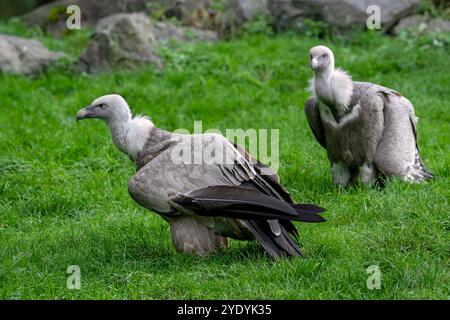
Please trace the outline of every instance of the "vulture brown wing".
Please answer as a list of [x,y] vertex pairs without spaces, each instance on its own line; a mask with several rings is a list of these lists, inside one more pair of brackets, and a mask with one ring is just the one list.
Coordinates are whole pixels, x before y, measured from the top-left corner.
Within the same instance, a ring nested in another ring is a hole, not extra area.
[[306,101],[305,106],[305,114],[309,125],[316,139],[323,148],[327,149],[325,135],[323,127],[321,120],[320,115],[318,104],[316,98],[312,97]]

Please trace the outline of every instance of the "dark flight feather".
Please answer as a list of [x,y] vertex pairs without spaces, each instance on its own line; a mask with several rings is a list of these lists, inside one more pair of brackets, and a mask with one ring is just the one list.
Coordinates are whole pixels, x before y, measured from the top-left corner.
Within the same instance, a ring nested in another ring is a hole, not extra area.
[[249,220],[244,222],[248,228],[249,228],[270,256],[275,259],[285,256],[302,256],[302,252],[296,243],[292,239],[287,231],[283,227],[280,236],[274,237],[271,232],[270,228],[267,221],[255,220]]
[[200,215],[207,216],[222,216],[230,218],[252,220],[267,220],[276,219],[292,221],[315,222],[322,222],[326,220],[315,212],[324,212],[323,208],[313,206],[300,209],[293,207],[291,204],[270,196],[265,195],[258,191],[253,189],[236,186],[214,186],[194,191],[186,195],[179,195],[173,199],[174,202],[183,207],[191,210]]

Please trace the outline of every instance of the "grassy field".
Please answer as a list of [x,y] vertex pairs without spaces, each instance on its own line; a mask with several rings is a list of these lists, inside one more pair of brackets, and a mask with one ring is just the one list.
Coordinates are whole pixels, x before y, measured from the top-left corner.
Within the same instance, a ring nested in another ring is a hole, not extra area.
[[[166,299],[173,298],[263,299],[383,299],[450,298],[449,259],[450,96],[449,49],[417,45],[404,39],[381,37],[374,34],[361,34],[349,40],[321,40],[286,34],[273,37],[254,35],[226,42],[184,47],[174,51],[165,50],[167,65],[163,72],[156,72],[150,67],[95,76],[75,74],[63,65],[33,78],[0,74],[0,299]],[[176,253],[172,246],[168,226],[161,218],[135,204],[127,193],[127,182],[134,172],[133,164],[113,146],[105,125],[99,121],[75,123],[75,113],[98,96],[113,92],[123,94],[135,112],[149,115],[158,126],[170,130],[185,128],[192,130],[194,120],[203,120],[203,128],[280,128],[280,177],[297,201],[317,203],[327,208],[327,223],[316,225],[297,224],[306,257],[272,262],[255,243],[232,242],[230,250],[201,258]],[[412,101],[420,118],[419,129],[421,151],[426,164],[437,175],[433,181],[419,186],[391,180],[384,189],[355,188],[343,191],[332,186],[325,151],[314,141],[303,112],[303,104],[308,95],[305,89],[312,72],[308,69],[308,49],[320,42],[335,50],[337,65],[347,69],[355,79],[376,82],[398,90]],[[81,52],[88,38],[88,33],[55,40],[40,34],[36,35],[50,48],[66,51],[72,58]],[[68,290],[66,268],[77,264],[81,270],[81,290]],[[369,290],[365,284],[369,275],[365,270],[372,265],[379,265],[381,273],[381,289]],[[36,34],[18,26],[0,25],[0,31],[26,35]]]

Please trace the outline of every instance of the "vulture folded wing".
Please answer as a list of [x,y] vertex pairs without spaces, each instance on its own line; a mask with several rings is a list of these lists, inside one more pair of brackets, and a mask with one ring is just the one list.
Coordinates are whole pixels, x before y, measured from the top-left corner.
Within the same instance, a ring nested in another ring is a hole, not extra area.
[[353,152],[361,154],[366,161],[373,163],[377,149],[382,137],[384,128],[384,103],[382,95],[380,95],[379,91],[382,87],[376,85],[371,83],[363,82],[354,82],[353,91],[350,107],[352,110],[357,107],[359,108],[358,116],[356,119],[357,122],[353,125],[353,131],[349,138],[351,139],[352,135],[355,135],[358,139],[356,145],[358,146],[353,146]]
[[316,98],[312,97],[306,101],[305,106],[305,114],[309,125],[316,139],[323,148],[327,148],[326,144],[325,135],[323,127],[320,116],[319,107]]
[[[244,149],[237,144],[235,142],[233,145],[240,154],[248,161],[252,164],[256,172],[256,176],[250,181],[251,185],[256,187],[262,192],[268,195],[281,199],[285,200],[287,202],[292,203],[294,202],[290,194],[284,186],[280,184],[280,179],[278,175],[269,167],[258,160],[254,158]],[[248,181],[243,181],[245,185]]]
[[383,96],[384,106],[384,129],[382,138],[378,147],[375,162],[379,169],[386,174],[400,177],[405,180],[412,181],[422,181],[433,176],[424,166],[420,156],[417,144],[416,123],[417,122],[411,102],[396,92],[388,88],[384,88],[378,91]]

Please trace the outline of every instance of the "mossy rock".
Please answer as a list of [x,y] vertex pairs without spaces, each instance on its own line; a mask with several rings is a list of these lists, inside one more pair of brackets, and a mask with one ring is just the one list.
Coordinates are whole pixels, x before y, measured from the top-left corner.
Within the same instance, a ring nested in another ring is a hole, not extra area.
[[59,5],[55,5],[55,6],[51,8],[47,17],[47,21],[51,24],[54,24],[60,20],[62,16],[66,16],[67,12],[66,10],[67,10],[66,6]]

